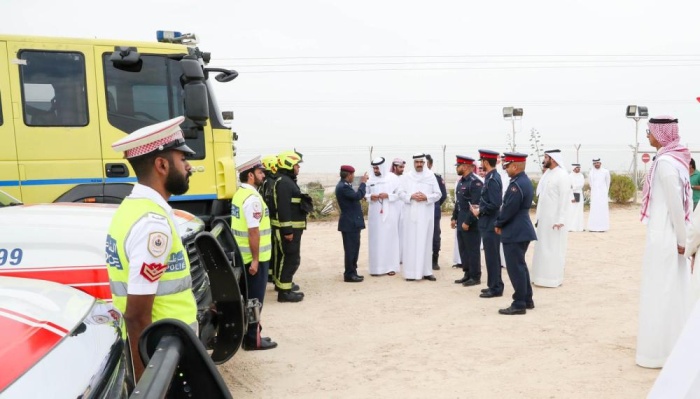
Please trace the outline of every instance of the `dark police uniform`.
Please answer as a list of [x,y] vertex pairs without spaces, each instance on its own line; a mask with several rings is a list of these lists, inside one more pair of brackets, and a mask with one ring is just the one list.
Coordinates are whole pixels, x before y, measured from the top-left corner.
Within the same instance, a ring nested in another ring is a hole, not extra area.
[[[496,169],[492,169],[485,177],[484,187],[481,192],[479,204],[479,216],[478,225],[482,240],[487,272],[487,281],[488,291],[481,294],[480,296],[485,298],[502,296],[504,285],[501,276],[500,247],[500,236],[494,232],[494,223],[500,212],[500,208],[502,204],[502,185],[501,178]],[[481,159],[497,159],[500,154],[494,151],[479,150]]]
[[344,252],[344,280],[350,282],[357,282],[353,277],[358,277],[357,272],[357,263],[359,255],[361,230],[365,228],[365,224],[360,201],[365,196],[366,190],[366,184],[361,182],[356,192],[348,181],[341,179],[336,186],[335,193],[340,210],[340,217],[338,221],[338,231],[342,233]]
[[[530,242],[537,239],[535,231],[529,216],[529,212],[533,198],[533,185],[524,171],[510,179],[510,183],[505,194],[500,214],[496,219],[494,226],[501,228],[501,241],[503,245],[507,271],[515,291],[513,295],[512,309],[525,311],[526,308],[534,308],[533,295],[528,268],[524,257]],[[528,155],[516,153],[505,153],[505,163],[509,162],[509,159],[525,160]],[[502,309],[501,313],[509,309]]]
[[439,270],[438,260],[441,247],[441,230],[440,226],[441,212],[441,207],[447,197],[447,192],[445,182],[441,175],[436,173],[435,175],[442,195],[439,201],[435,202],[434,225],[432,253],[432,264],[433,270]]
[[[470,173],[460,179],[456,187],[455,195],[456,199],[455,208],[451,219],[456,221],[456,225],[459,250],[464,274],[463,278],[454,282],[461,283],[467,286],[480,284],[481,274],[481,262],[480,249],[481,239],[478,227],[478,218],[473,215],[471,211],[470,205],[479,203],[481,192],[484,185],[474,173]],[[457,160],[458,164],[473,164],[474,160],[473,158],[462,156],[457,156]],[[463,222],[467,224],[469,229],[465,231],[462,226]]]

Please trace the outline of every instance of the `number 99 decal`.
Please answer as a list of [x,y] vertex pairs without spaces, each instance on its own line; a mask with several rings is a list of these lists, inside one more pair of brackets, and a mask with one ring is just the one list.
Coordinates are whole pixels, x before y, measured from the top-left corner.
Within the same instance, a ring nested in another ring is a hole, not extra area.
[[10,249],[0,248],[0,266],[3,266],[7,264],[12,265],[18,265],[22,262],[23,254],[23,249],[19,248]]

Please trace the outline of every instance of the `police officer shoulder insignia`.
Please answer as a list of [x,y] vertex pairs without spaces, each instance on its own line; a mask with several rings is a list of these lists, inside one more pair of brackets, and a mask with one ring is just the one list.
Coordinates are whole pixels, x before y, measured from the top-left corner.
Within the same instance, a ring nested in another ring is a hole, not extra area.
[[254,201],[252,205],[253,213],[253,217],[258,220],[260,220],[262,216],[262,210],[261,205],[258,201]]
[[154,213],[148,213],[149,218],[154,219],[152,220],[162,221],[166,220],[166,217],[163,217],[165,216]]
[[518,192],[517,186],[515,185],[513,185],[510,190],[513,192]]
[[155,257],[160,257],[165,253],[168,242],[168,237],[165,233],[161,232],[153,232],[149,234],[148,245],[148,250],[151,255]]
[[159,263],[147,263],[143,262],[141,269],[140,274],[150,282],[154,282],[158,281],[165,272],[168,267],[167,265]]
[[484,184],[480,181],[478,179],[475,183],[476,186],[479,187],[483,185]]

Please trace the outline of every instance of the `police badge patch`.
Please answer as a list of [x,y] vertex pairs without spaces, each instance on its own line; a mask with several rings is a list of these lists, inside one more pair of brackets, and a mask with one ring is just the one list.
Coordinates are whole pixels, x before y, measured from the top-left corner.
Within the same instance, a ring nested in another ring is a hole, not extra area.
[[258,202],[254,202],[252,205],[253,212],[253,216],[256,220],[260,220],[262,215],[262,213],[261,204]]
[[151,255],[155,257],[161,257],[165,252],[168,242],[168,237],[165,233],[159,232],[154,232],[149,235],[148,244],[148,250]]

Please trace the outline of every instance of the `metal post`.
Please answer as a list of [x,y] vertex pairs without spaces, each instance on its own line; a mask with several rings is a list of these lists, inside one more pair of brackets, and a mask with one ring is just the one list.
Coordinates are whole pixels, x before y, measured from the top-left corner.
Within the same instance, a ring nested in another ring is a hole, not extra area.
[[635,190],[634,197],[634,202],[636,205],[638,198],[638,168],[637,164],[638,152],[639,145],[638,138],[638,123],[640,119],[639,117],[634,117],[635,123],[635,136],[634,159],[634,166],[633,170],[634,175],[633,177]]
[[515,119],[514,115],[511,119],[512,123],[512,140],[511,151],[514,152],[515,152],[516,148],[515,135],[516,135],[515,126]]
[[581,144],[576,144],[578,145],[574,145],[574,146],[576,150],[576,163],[579,163],[579,151],[581,147]]

